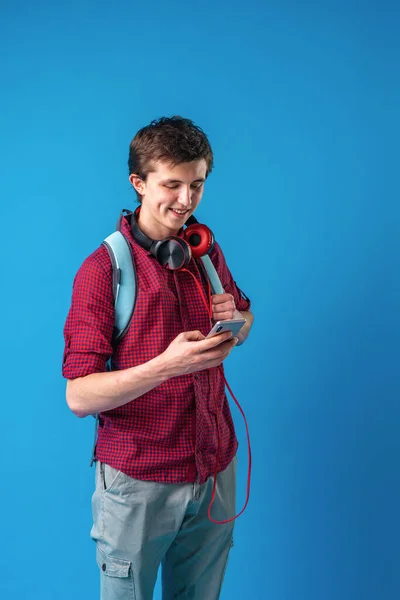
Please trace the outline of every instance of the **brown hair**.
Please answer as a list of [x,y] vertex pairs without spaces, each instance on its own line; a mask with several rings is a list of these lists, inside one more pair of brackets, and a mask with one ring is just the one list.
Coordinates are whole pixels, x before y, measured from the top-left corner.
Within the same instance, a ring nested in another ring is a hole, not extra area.
[[130,144],[128,164],[130,174],[138,174],[144,181],[153,168],[153,162],[160,160],[170,163],[174,166],[186,162],[190,162],[194,160],[205,159],[207,166],[206,177],[213,169],[213,153],[207,137],[203,130],[188,119],[177,116],[163,117],[153,121],[148,125],[139,130]]

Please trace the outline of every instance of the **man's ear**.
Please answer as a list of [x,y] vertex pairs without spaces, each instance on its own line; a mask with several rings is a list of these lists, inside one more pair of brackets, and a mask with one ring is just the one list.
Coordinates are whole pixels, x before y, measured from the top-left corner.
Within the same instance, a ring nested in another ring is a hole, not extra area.
[[145,188],[145,183],[141,177],[137,174],[130,174],[129,179],[130,182],[134,188],[137,193],[142,196],[144,194]]

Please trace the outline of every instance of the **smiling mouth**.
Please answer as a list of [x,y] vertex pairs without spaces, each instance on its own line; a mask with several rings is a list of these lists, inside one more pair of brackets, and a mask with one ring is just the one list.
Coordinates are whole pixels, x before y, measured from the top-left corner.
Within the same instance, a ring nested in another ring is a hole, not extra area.
[[168,209],[170,210],[175,214],[181,216],[185,215],[188,211],[189,210],[177,210],[173,208]]

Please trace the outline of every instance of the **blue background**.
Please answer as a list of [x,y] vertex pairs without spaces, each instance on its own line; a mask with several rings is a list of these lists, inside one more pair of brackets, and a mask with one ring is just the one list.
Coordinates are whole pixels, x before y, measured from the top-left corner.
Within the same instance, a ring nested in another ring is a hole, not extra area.
[[[191,118],[207,132],[215,153],[215,165],[197,215],[214,230],[237,282],[251,298],[256,319],[251,338],[226,361],[228,379],[247,415],[252,440],[253,472],[250,505],[238,521],[222,599],[325,600],[394,600],[400,596],[399,347],[399,133],[400,77],[399,9],[394,2],[226,1],[182,2],[14,2],[2,0],[0,18],[1,80],[0,106],[2,259],[1,264],[1,488],[0,595],[8,600],[97,599],[98,571],[89,534],[94,471],[89,469],[94,420],[76,418],[66,407],[61,365],[63,346],[62,330],[69,305],[73,276],[81,263],[113,229],[120,209],[137,205],[127,178],[128,145],[137,130],[155,117],[177,114]],[[246,446],[242,417],[231,403],[240,442],[238,508],[245,502]]]

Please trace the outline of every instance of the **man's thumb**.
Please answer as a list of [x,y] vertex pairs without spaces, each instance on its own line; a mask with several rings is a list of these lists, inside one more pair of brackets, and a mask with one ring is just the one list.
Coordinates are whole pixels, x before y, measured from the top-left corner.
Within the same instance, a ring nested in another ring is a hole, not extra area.
[[205,339],[205,337],[200,331],[196,330],[194,331],[192,331],[186,332],[186,336],[185,336],[187,341],[199,341]]

